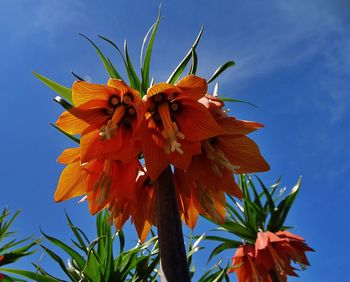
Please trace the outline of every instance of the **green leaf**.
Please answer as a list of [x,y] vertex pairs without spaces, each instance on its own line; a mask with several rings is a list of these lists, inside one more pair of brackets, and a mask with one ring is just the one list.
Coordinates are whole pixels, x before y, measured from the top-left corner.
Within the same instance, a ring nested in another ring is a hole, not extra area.
[[284,224],[284,220],[285,221],[290,209],[293,204],[300,189],[301,183],[301,178],[300,176],[296,184],[292,189],[292,190],[288,196],[280,202],[276,209],[273,211],[268,225],[268,229],[273,232],[275,232],[279,231]]
[[168,79],[167,82],[172,84],[176,82],[183,72],[192,56],[192,50],[195,50],[203,33],[204,27],[202,27],[196,39],[191,48],[188,52],[184,58],[180,63],[175,69]]
[[79,144],[80,144],[80,139],[76,137],[75,136],[68,133],[61,129],[57,126],[55,124],[49,123],[49,124],[62,133],[75,142]]
[[[150,63],[154,41],[161,18],[161,4],[159,7],[157,19],[145,36],[143,42],[141,50],[140,61],[141,70],[142,78],[142,94],[146,93],[149,86],[150,86],[149,81],[149,77]],[[148,38],[149,37],[149,39],[144,59],[143,58],[143,51]],[[149,36],[151,33],[150,38]]]
[[33,75],[50,88],[67,100],[67,101],[72,103],[72,92],[70,88],[66,87],[55,82],[33,71]]
[[207,82],[208,82],[208,84],[212,82],[214,80],[223,72],[227,69],[235,65],[235,62],[233,61],[229,61],[225,63],[219,67],[217,69],[211,77]]
[[46,234],[41,230],[41,232],[46,239],[47,239],[53,244],[59,247],[72,257],[73,260],[77,262],[77,263],[81,269],[83,268],[85,264],[85,260],[84,259],[80,254],[70,247],[58,239],[54,237],[52,237]]
[[197,54],[195,50],[196,49],[192,49],[192,53],[191,55],[192,61],[189,73],[189,75],[195,75],[197,70],[198,60]]
[[65,100],[61,98],[63,97],[57,96],[56,96],[53,100],[57,103],[61,105],[64,109],[68,110],[72,108],[74,106]]
[[111,66],[110,61],[108,61],[101,51],[93,41],[83,34],[81,33],[78,34],[80,35],[89,41],[93,47],[94,47],[98,54],[106,70],[110,76],[110,77],[118,79],[121,79],[121,77],[114,67]]
[[246,101],[230,98],[226,97],[217,97],[224,102],[233,102],[244,103],[254,107],[256,108],[258,107],[254,104]]
[[[0,270],[5,272],[8,273],[16,274],[30,279],[35,281],[42,282],[57,282],[61,280],[54,279],[41,274],[30,271],[14,269],[4,268],[0,268]],[[17,279],[16,281],[18,281]]]
[[127,42],[125,39],[124,44],[124,52],[127,65],[126,66],[130,82],[130,83],[133,88],[138,90],[141,91],[141,83],[136,73],[129,55],[128,53]]

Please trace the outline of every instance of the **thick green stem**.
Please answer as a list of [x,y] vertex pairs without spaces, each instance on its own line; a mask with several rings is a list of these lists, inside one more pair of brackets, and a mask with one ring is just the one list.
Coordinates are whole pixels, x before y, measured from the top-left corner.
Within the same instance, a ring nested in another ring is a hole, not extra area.
[[158,234],[162,273],[162,282],[190,282],[190,277],[187,262],[186,254],[183,237],[181,220],[178,208],[175,188],[173,183],[172,174],[170,167],[167,167],[154,183],[155,188],[157,191],[157,206],[156,210]]

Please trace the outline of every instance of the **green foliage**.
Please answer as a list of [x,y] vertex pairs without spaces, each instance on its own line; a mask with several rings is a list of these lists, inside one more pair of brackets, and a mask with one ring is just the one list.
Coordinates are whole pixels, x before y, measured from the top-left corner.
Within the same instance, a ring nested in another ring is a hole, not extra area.
[[[28,256],[34,253],[31,249],[37,242],[31,242],[31,237],[20,240],[15,239],[8,239],[13,236],[17,233],[9,230],[14,221],[19,214],[18,210],[10,219],[6,220],[10,214],[10,212],[6,207],[2,213],[0,217],[0,243],[1,241],[0,250],[0,276],[2,275],[1,272],[14,273],[19,270],[6,268],[2,266],[14,263],[23,257]],[[14,281],[11,276],[6,276],[6,278],[1,281]]]
[[[74,236],[72,242],[74,246],[72,247],[57,238],[48,235],[42,231],[43,236],[55,247],[64,251],[69,258],[67,266],[64,261],[67,260],[59,256],[56,251],[46,245],[42,244],[40,245],[50,257],[54,260],[70,281],[91,281],[95,282],[114,281],[156,281],[158,274],[156,267],[159,262],[159,254],[157,238],[156,236],[143,244],[138,243],[136,246],[129,250],[125,250],[125,239],[122,230],[112,235],[112,228],[108,221],[108,212],[102,212],[97,215],[96,222],[96,228],[97,236],[94,240],[90,241],[82,230],[75,226],[67,214],[66,215],[68,224]],[[35,265],[37,274],[44,275],[55,281],[62,281],[62,280],[50,274],[39,265]],[[114,252],[115,243],[118,239],[119,245],[119,252],[116,256]],[[32,279],[29,275],[24,274],[25,277]]]
[[33,75],[50,88],[60,95],[69,102],[71,103],[72,101],[72,94],[71,89],[60,84],[49,79],[44,76],[37,73],[33,71]]
[[206,236],[204,239],[219,242],[219,244],[211,253],[209,260],[224,251],[231,248],[236,248],[242,244],[242,240],[254,245],[259,230],[275,232],[289,228],[283,225],[298,193],[301,183],[301,177],[297,182],[288,195],[283,198],[286,188],[279,188],[280,183],[280,179],[274,184],[267,188],[260,178],[256,177],[259,186],[259,190],[256,184],[250,176],[244,174],[239,176],[239,185],[243,193],[243,197],[240,201],[228,195],[230,202],[227,203],[227,215],[225,223],[221,224],[215,231],[220,231],[227,232],[236,237],[240,238],[240,240],[235,240],[221,236]]

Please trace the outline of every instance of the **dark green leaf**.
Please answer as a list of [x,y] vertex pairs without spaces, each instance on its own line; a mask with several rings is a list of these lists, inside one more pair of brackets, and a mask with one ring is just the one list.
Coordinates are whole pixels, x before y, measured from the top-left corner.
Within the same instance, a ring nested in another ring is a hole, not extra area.
[[57,83],[37,73],[33,71],[33,75],[50,88],[67,100],[67,101],[72,102],[72,93],[71,89]]
[[184,58],[180,63],[175,69],[168,79],[167,82],[172,84],[176,82],[183,72],[192,56],[192,50],[195,50],[198,44],[204,29],[204,27],[202,27],[196,39],[191,48],[188,52]]
[[235,65],[235,62],[233,61],[229,61],[225,63],[219,67],[218,68],[207,82],[208,82],[208,84],[212,82],[214,80],[223,72],[227,69]]

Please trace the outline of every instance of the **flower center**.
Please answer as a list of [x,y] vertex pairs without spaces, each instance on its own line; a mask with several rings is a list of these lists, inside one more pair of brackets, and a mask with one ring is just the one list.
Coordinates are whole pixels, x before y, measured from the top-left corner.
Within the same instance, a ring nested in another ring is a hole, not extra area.
[[[166,142],[164,149],[167,154],[171,152],[178,152],[179,154],[183,154],[183,150],[181,149],[181,145],[178,141],[178,139],[182,141],[185,137],[183,133],[179,131],[179,130],[176,123],[171,120],[171,118],[169,110],[169,105],[166,103],[161,103],[158,107],[158,112],[160,116],[160,118],[164,127],[164,130],[162,131],[162,135]],[[156,94],[155,99],[157,96]]]
[[118,106],[114,111],[111,119],[109,120],[108,120],[107,124],[101,127],[99,135],[101,141],[107,140],[111,140],[111,139],[115,134],[117,130],[119,122],[120,122],[124,115],[126,111],[125,107],[121,106]]
[[202,142],[202,147],[204,150],[208,159],[212,161],[211,167],[215,175],[222,177],[222,175],[219,168],[222,167],[226,168],[233,173],[237,173],[236,170],[240,168],[239,166],[231,164],[231,162],[227,159],[225,155],[220,149],[216,148],[214,148],[212,144],[211,145],[210,140],[206,140]]

